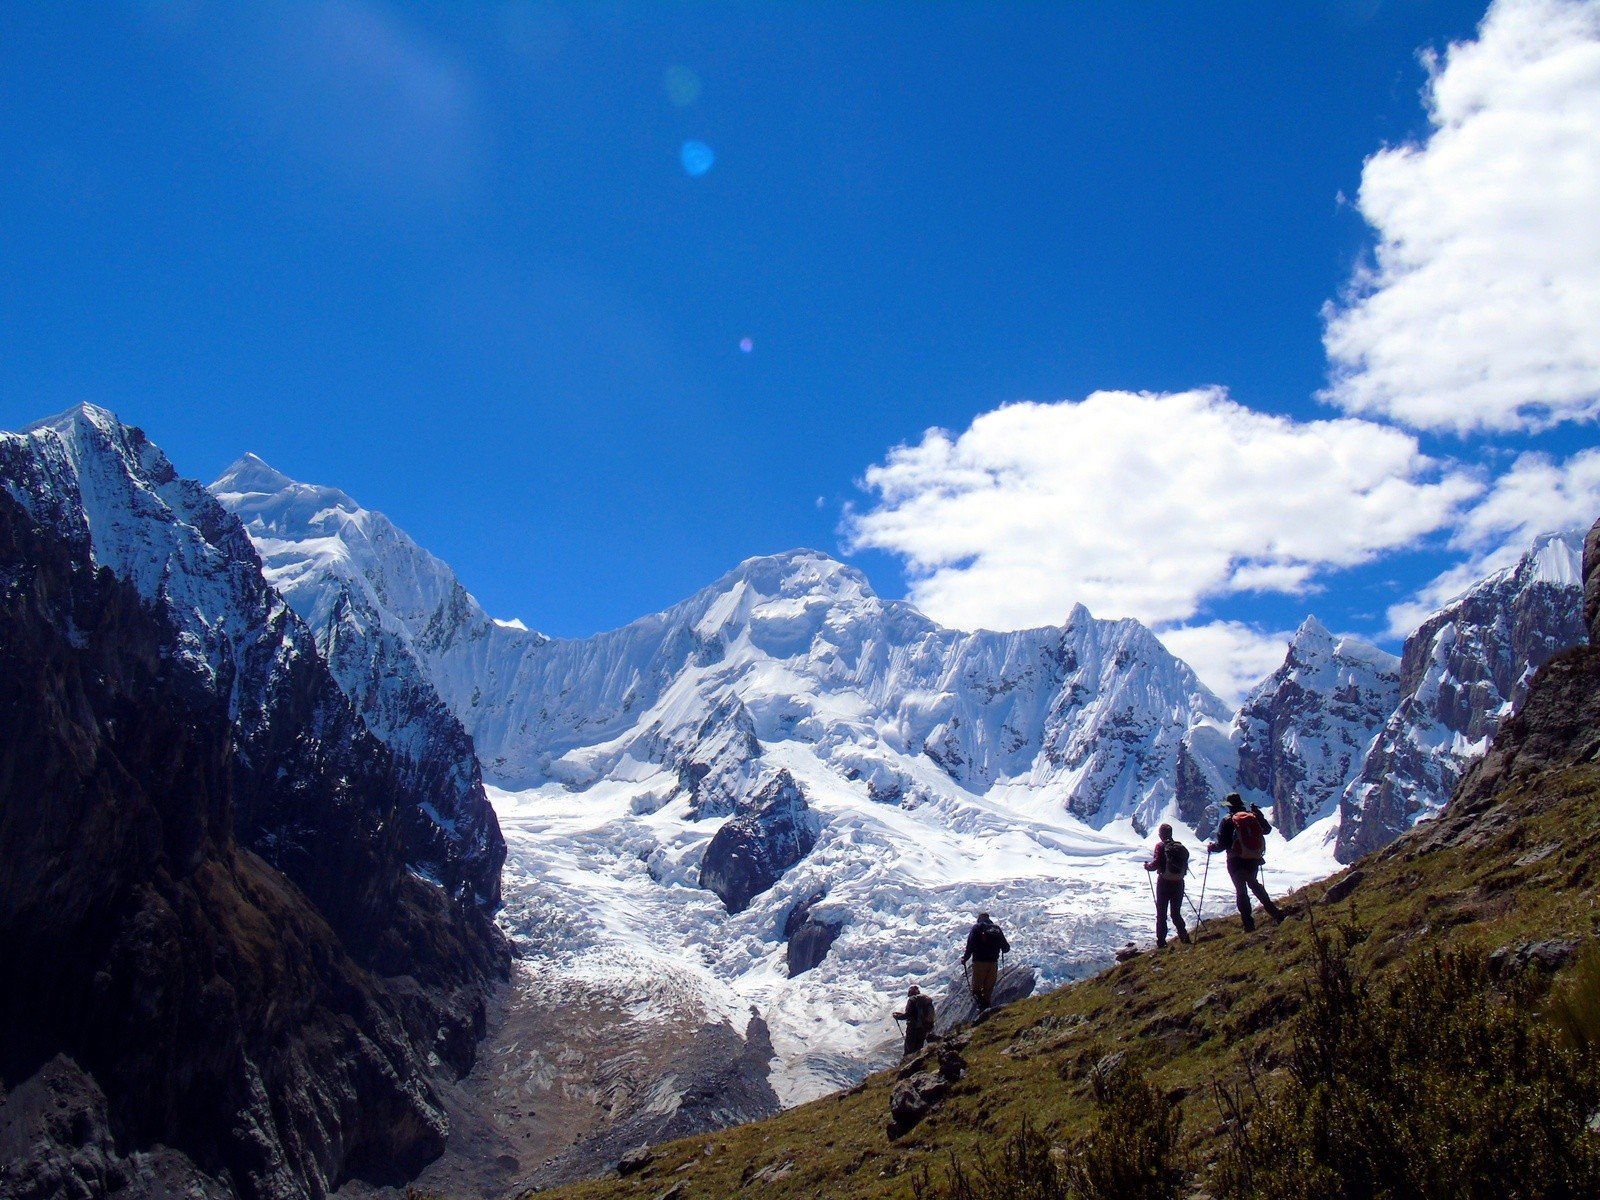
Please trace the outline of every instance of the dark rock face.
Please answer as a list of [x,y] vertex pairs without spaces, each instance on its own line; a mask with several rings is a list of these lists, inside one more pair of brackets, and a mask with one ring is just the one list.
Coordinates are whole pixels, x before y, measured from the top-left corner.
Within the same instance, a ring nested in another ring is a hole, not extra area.
[[817,893],[793,908],[784,922],[783,933],[787,940],[786,957],[789,977],[792,978],[816,966],[824,959],[843,927],[842,922],[829,922],[818,919],[813,913],[813,908],[824,899],[824,893]]
[[716,893],[730,913],[743,912],[753,897],[767,890],[814,847],[821,827],[794,778],[786,770],[782,770],[752,796],[740,801],[734,816],[724,823],[708,844],[700,866],[699,885]]
[[106,1098],[96,1083],[68,1058],[58,1056],[0,1099],[0,1193],[13,1200],[53,1200],[57,1197],[105,1196],[142,1197],[184,1196],[197,1200],[233,1200],[235,1193],[222,1180],[205,1175],[183,1154],[164,1146],[124,1153],[118,1150]]
[[412,654],[397,635],[383,627],[381,616],[348,591],[323,627],[313,630],[318,648],[338,684],[368,730],[388,748],[401,783],[414,802],[400,806],[398,813],[411,865],[466,902],[491,913],[500,903],[500,878],[507,849],[487,797],[471,739],[428,682]]
[[[320,808],[377,801],[351,788],[330,795],[318,775],[292,781],[302,805],[303,865],[331,897],[367,962],[396,964],[395,979],[369,973],[302,889],[235,840],[235,780],[266,768],[239,762],[226,698],[174,650],[176,632],[166,615],[28,514],[0,490],[0,848],[0,1013],[6,1194],[101,1193],[118,1179],[175,1187],[204,1175],[199,1192],[270,1198],[324,1195],[346,1177],[400,1183],[442,1149],[446,1124],[430,1083],[429,1055],[465,1071],[481,1028],[483,992],[498,950],[443,894],[409,875],[396,832],[351,848],[337,839],[362,825],[340,812],[322,836],[313,836]],[[367,872],[341,889],[323,874],[341,869]],[[392,792],[373,820],[394,827]]]
[[206,1179],[245,1197],[321,1196],[347,1177],[401,1183],[441,1150],[447,1126],[431,1080],[436,1070],[465,1072],[484,1028],[486,989],[509,955],[467,870],[439,869],[440,888],[417,876],[434,862],[408,818],[430,799],[356,716],[301,623],[266,585],[241,528],[196,484],[179,478],[153,444],[99,410],[77,410],[26,435],[0,435],[0,824],[0,1075],[7,1097],[0,1123],[8,1174],[1,1191],[100,1189],[122,1179],[134,1195]]
[[0,435],[0,478],[38,527],[67,545],[74,556],[110,570],[168,616],[172,656],[222,703],[234,728],[233,788],[236,831],[241,842],[287,874],[307,893],[355,954],[388,973],[400,973],[408,952],[389,917],[400,897],[371,866],[400,852],[408,864],[475,909],[479,940],[497,940],[487,914],[498,900],[498,872],[505,848],[483,793],[462,838],[439,836],[437,778],[407,770],[368,730],[319,654],[313,634],[263,579],[261,561],[239,522],[199,483],[182,478],[142,431],[121,425],[112,414],[85,405],[20,435]]
[[1463,773],[1512,712],[1522,705],[1532,673],[1560,651],[1586,641],[1585,600],[1566,569],[1575,535],[1542,537],[1516,567],[1489,578],[1429,620],[1406,641],[1401,661],[1401,703],[1375,740],[1360,774],[1341,800],[1341,825],[1336,854],[1344,863],[1385,845],[1414,823],[1426,808],[1436,808],[1454,793]]
[[1284,664],[1247,697],[1232,727],[1238,762],[1237,787],[1269,796],[1277,829],[1291,838],[1332,809],[1362,765],[1367,747],[1400,700],[1399,663],[1390,655],[1354,639],[1337,639],[1313,618],[1308,618],[1290,644]]

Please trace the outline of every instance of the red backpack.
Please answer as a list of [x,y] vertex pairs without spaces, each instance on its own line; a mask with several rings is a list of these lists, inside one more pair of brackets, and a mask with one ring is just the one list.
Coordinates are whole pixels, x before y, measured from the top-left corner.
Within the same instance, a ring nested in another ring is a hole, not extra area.
[[1237,858],[1260,861],[1264,859],[1266,847],[1265,836],[1260,822],[1253,813],[1246,811],[1232,813],[1231,818],[1233,825],[1233,838],[1232,847]]

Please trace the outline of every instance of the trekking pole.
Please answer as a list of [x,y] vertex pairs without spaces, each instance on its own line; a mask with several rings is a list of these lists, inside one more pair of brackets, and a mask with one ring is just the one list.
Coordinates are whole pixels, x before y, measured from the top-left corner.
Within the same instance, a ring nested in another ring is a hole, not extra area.
[[1201,896],[1195,913],[1196,931],[1198,935],[1198,927],[1201,922],[1201,914],[1205,897],[1210,865],[1212,855],[1208,850],[1206,864],[1203,874]]

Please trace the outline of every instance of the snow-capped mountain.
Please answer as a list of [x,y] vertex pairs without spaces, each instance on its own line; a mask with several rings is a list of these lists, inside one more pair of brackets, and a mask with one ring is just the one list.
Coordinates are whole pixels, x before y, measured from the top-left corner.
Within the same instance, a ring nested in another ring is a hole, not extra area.
[[[157,446],[104,410],[85,404],[16,434],[0,434],[0,479],[33,519],[75,549],[134,586],[143,598],[171,615],[177,630],[176,658],[195,680],[224,699],[237,732],[238,782],[235,809],[240,838],[316,896],[315,887],[335,892],[362,886],[314,866],[323,850],[313,843],[332,821],[345,822],[349,844],[381,838],[386,814],[366,811],[353,799],[328,812],[306,813],[303,775],[335,776],[342,752],[374,760],[363,719],[332,684],[311,632],[265,581],[257,552],[237,520],[199,483],[181,477]],[[456,812],[440,812],[419,778],[394,798],[411,866],[487,909],[496,902],[503,843],[481,788],[458,791]],[[469,745],[444,743],[442,775],[465,772],[475,780]],[[282,715],[298,705],[308,711],[289,721]]]
[[[317,629],[331,628],[342,606],[366,614],[349,631],[386,630],[411,688],[420,675],[472,736],[509,840],[504,923],[535,953],[523,967],[525,988],[628,989],[639,977],[657,981],[647,1007],[742,1033],[754,1007],[771,1033],[777,1094],[788,1103],[855,1077],[882,1047],[881,1011],[909,981],[938,983],[974,906],[999,911],[1045,982],[1060,981],[1098,961],[1147,922],[1138,839],[1161,818],[1204,824],[1225,791],[1241,787],[1275,806],[1284,833],[1332,822],[1375,737],[1404,702],[1403,669],[1390,654],[1307,621],[1289,647],[1285,663],[1233,714],[1139,622],[1097,620],[1080,607],[1061,626],[1008,633],[945,630],[903,602],[882,600],[858,571],[813,550],[753,558],[674,607],[588,639],[547,639],[489,617],[438,559],[344,493],[295,483],[247,458],[216,485],[258,544],[272,580]],[[1331,869],[1328,845],[1286,855],[1278,841],[1275,888]]]
[[[425,800],[417,834],[434,845],[426,860],[433,871],[455,853],[484,906],[498,905],[503,845],[484,793],[480,767],[469,735],[439,696],[418,656],[417,641],[431,644],[437,657],[501,637],[516,640],[530,635],[496,626],[476,607],[445,566],[423,553],[392,553],[404,537],[384,519],[364,512],[337,490],[300,486],[248,454],[211,485],[210,491],[247,526],[269,581],[312,631],[317,648],[367,727],[392,751],[408,782]],[[284,527],[316,534],[285,545],[275,534]],[[448,649],[428,641],[432,631],[448,631]]]
[[1381,846],[1446,803],[1468,764],[1484,754],[1497,727],[1519,705],[1534,671],[1557,652],[1585,641],[1581,572],[1583,531],[1541,535],[1517,563],[1488,577],[1430,618],[1405,641],[1400,668],[1400,702],[1374,740],[1360,773],[1341,798],[1337,855],[1345,863]]
[[1172,804],[1171,767],[1185,731],[1197,718],[1226,719],[1227,709],[1137,621],[1097,622],[1080,605],[1062,627],[1003,634],[944,630],[904,603],[878,599],[861,573],[812,550],[752,559],[678,606],[592,638],[551,641],[489,618],[440,562],[391,525],[336,490],[294,483],[256,459],[246,457],[212,487],[257,542],[272,582],[319,631],[354,610],[396,637],[469,732],[495,785],[515,789],[557,782],[578,790],[636,767],[679,771],[700,815],[725,815],[750,781],[740,775],[768,740],[799,740],[882,800],[900,800],[909,784],[899,760],[926,756],[967,789],[984,792],[997,785],[1051,792],[1067,810],[1096,825],[1127,816],[1146,826]]
[[1237,788],[1273,808],[1274,822],[1285,837],[1293,838],[1313,822],[1332,814],[1346,788],[1361,770],[1374,736],[1400,701],[1400,658],[1351,637],[1335,638],[1315,617],[1308,617],[1290,642],[1284,663],[1246,697],[1232,725],[1231,740],[1237,752]]
[[256,540],[274,582],[304,614],[333,614],[354,593],[397,638],[474,739],[511,845],[504,921],[532,949],[528,985],[619,987],[621,977],[659,980],[652,1005],[743,1030],[751,1005],[766,1019],[778,1057],[773,1084],[790,1101],[856,1077],[888,1038],[881,1013],[907,982],[943,975],[976,905],[994,908],[1046,981],[1059,981],[1103,958],[1144,920],[1137,833],[1173,811],[1179,747],[1197,725],[1224,727],[1232,713],[1142,625],[1073,611],[1062,626],[1004,634],[945,630],[905,603],[880,599],[858,571],[812,550],[753,558],[673,608],[588,639],[548,640],[491,621],[432,555],[342,493],[290,482],[247,459],[216,485]]
[[197,483],[181,478],[153,443],[103,410],[84,406],[0,440],[0,712],[0,940],[8,966],[0,1001],[14,1057],[0,1194],[91,1194],[111,1190],[272,1200],[324,1195],[350,1178],[390,1184],[441,1154],[451,1125],[439,1083],[468,1071],[485,1027],[490,983],[509,972],[508,946],[487,915],[504,848],[480,787],[481,839],[463,843],[427,811],[430,798],[371,733],[336,683],[306,627],[268,585],[241,525]]

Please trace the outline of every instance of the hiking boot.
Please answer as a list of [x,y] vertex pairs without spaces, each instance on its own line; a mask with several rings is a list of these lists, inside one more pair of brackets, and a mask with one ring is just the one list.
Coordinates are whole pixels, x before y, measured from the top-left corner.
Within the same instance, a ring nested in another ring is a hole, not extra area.
[[1242,918],[1243,928],[1245,932],[1254,932],[1256,928],[1255,922],[1253,916],[1246,916]]
[[1180,931],[1177,936],[1180,943],[1187,945],[1192,944],[1192,939],[1187,931]]

